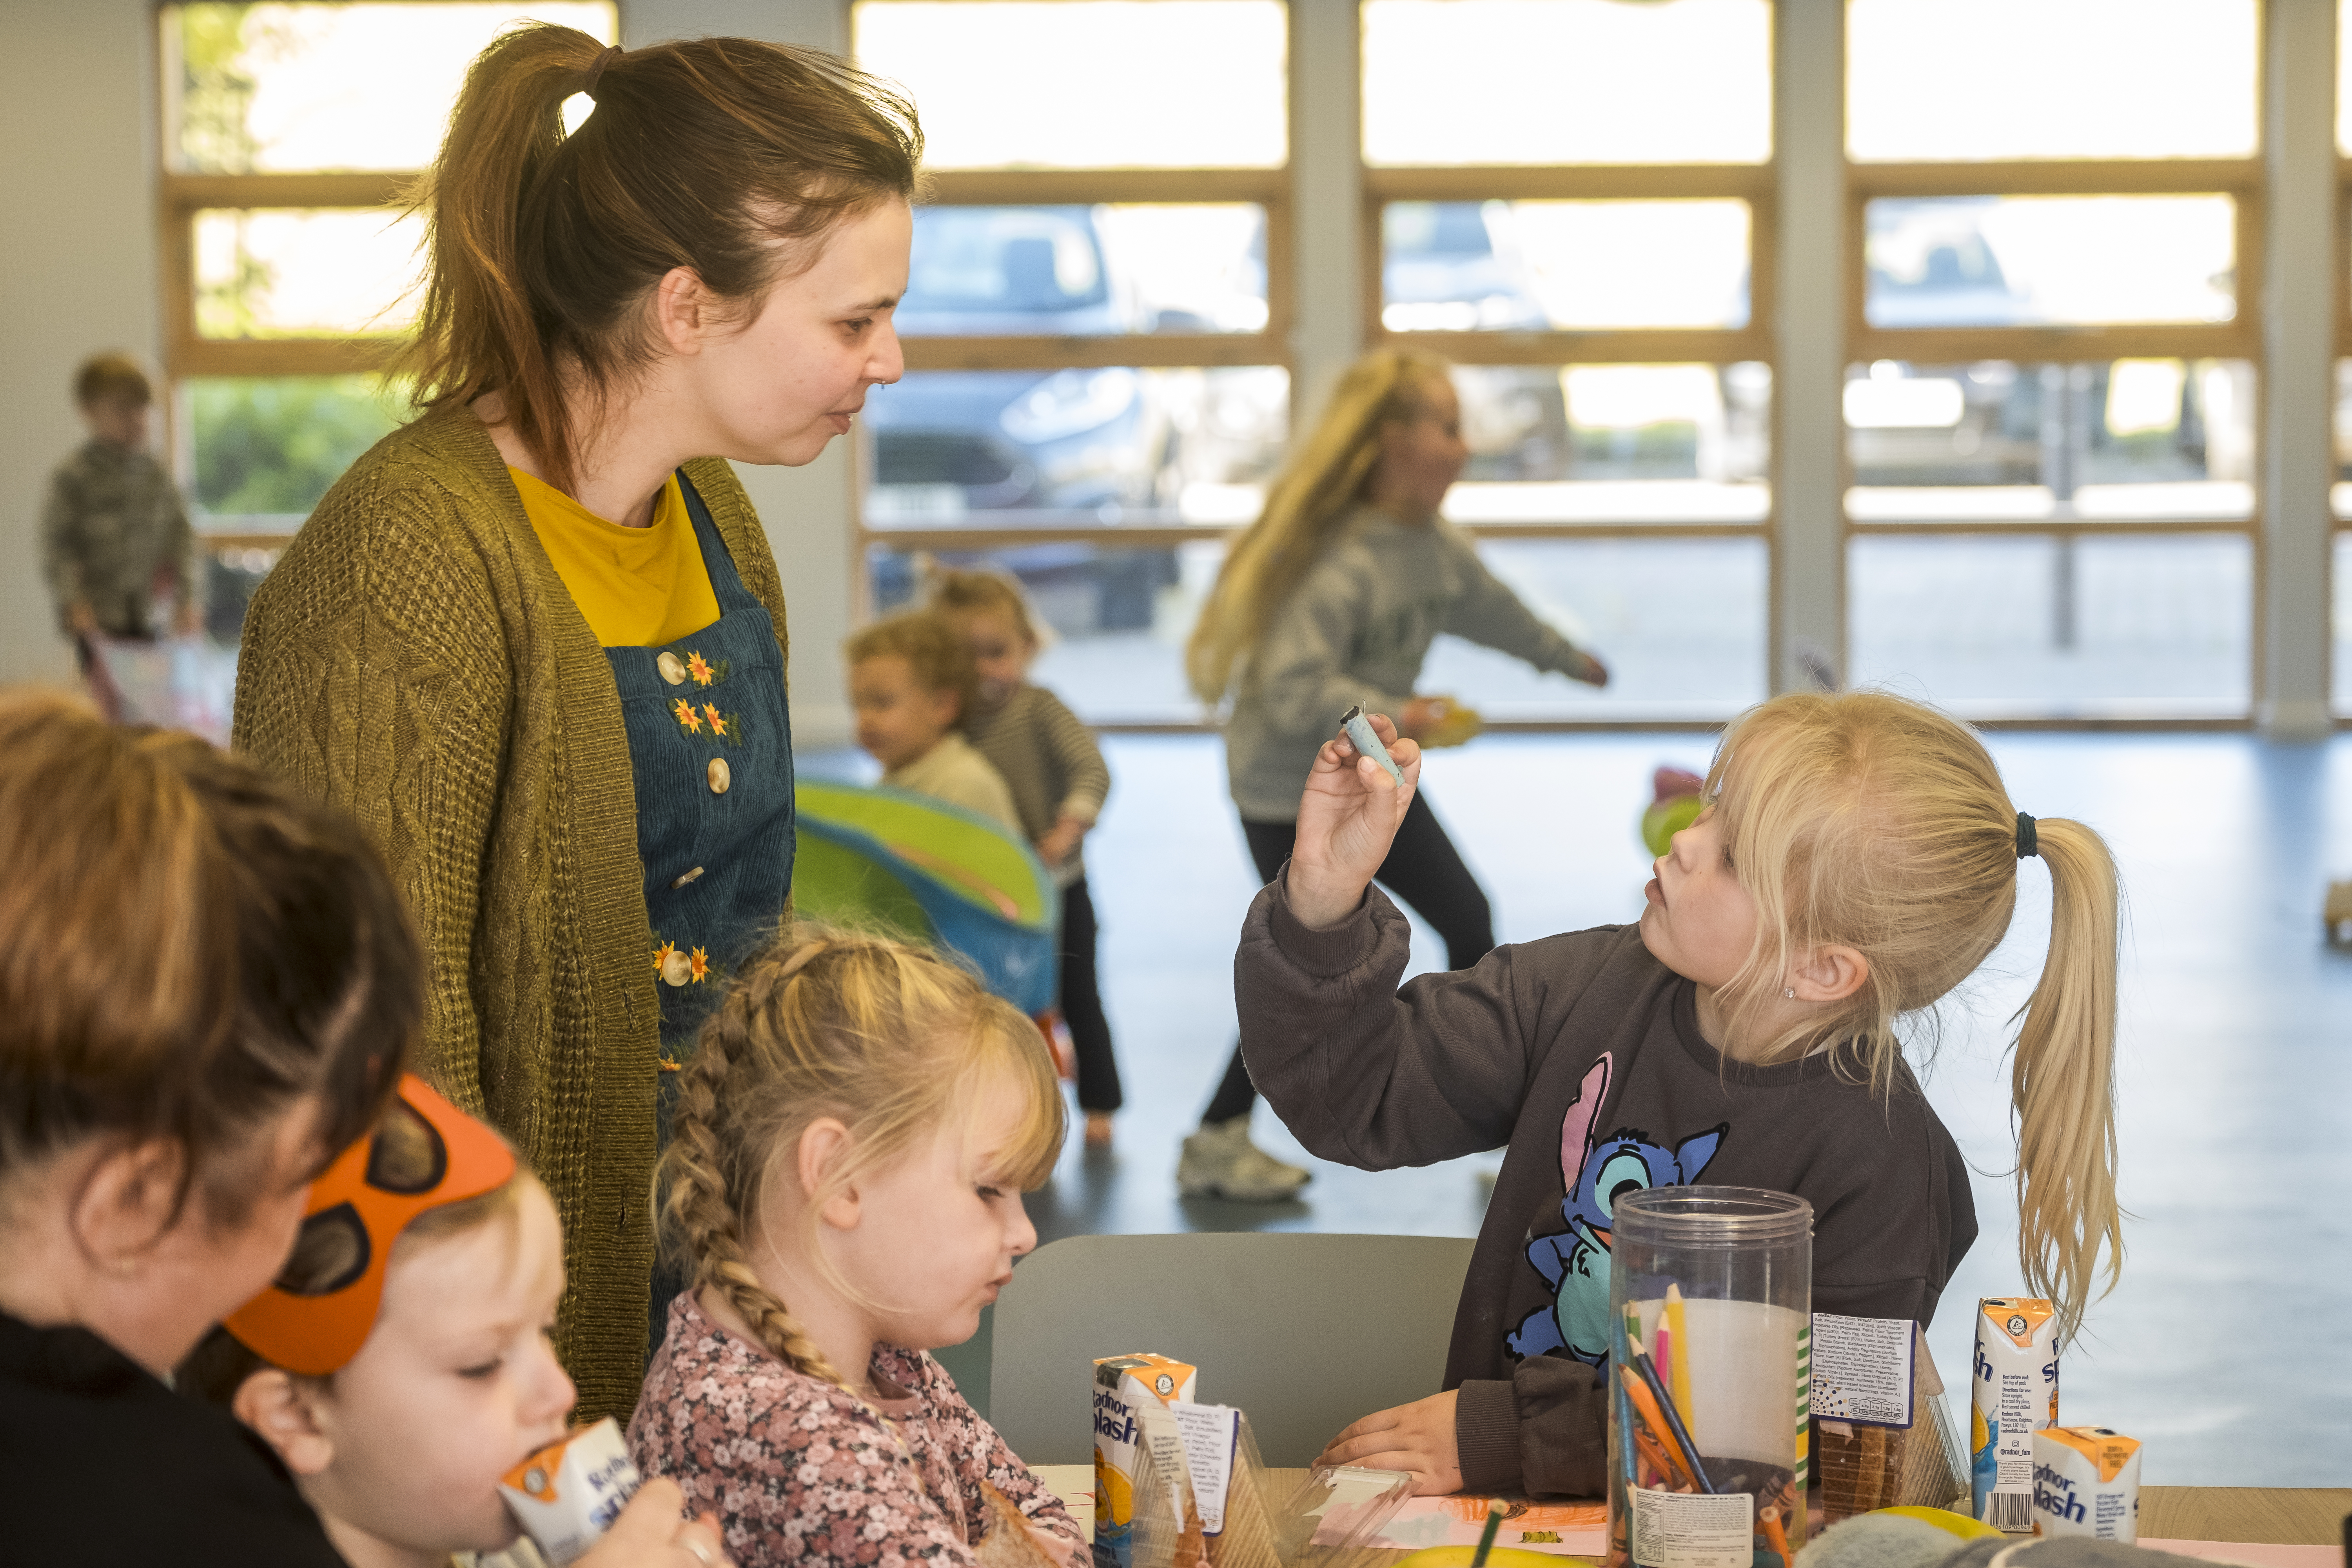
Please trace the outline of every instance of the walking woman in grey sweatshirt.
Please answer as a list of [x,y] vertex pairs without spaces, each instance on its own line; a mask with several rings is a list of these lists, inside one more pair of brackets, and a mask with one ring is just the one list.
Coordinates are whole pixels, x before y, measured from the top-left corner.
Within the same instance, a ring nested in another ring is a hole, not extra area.
[[[1232,706],[1224,726],[1230,787],[1261,882],[1272,882],[1291,849],[1301,789],[1318,752],[1352,704],[1393,716],[1402,734],[1417,739],[1436,722],[1442,706],[1412,694],[1426,653],[1439,632],[1452,633],[1597,687],[1609,679],[1605,666],[1538,619],[1482,564],[1470,540],[1436,514],[1468,456],[1448,363],[1421,352],[1386,348],[1364,356],[1343,376],[1321,421],[1271,487],[1263,514],[1229,553],[1187,651],[1188,678],[1204,702]],[[1378,879],[1425,919],[1447,944],[1449,968],[1468,969],[1494,945],[1487,900],[1423,798],[1416,794]],[[1184,1194],[1272,1201],[1294,1195],[1309,1173],[1258,1151],[1247,1135],[1255,1093],[1238,1047],[1197,1131],[1185,1141],[1178,1177]]]

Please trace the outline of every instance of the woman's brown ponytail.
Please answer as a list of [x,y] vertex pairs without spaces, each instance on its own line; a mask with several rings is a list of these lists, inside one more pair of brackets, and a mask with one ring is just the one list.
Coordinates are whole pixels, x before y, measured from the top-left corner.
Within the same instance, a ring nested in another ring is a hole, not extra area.
[[[671,269],[683,267],[748,321],[772,283],[809,264],[830,226],[884,199],[914,197],[922,137],[911,101],[829,54],[741,38],[684,39],[615,55],[587,33],[538,23],[504,34],[469,68],[439,155],[414,198],[429,221],[426,289],[408,363],[419,407],[502,394],[507,419],[562,489],[572,489],[585,431],[579,421],[651,355],[640,316],[650,289]],[[567,137],[561,107],[595,70],[595,110]]]

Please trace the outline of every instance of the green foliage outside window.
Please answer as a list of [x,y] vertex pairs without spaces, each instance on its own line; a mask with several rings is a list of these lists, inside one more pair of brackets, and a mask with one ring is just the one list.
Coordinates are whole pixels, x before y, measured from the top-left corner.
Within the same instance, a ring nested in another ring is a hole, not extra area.
[[351,463],[408,416],[398,387],[373,375],[271,379],[196,379],[185,383],[193,437],[195,506],[213,515],[306,516]]

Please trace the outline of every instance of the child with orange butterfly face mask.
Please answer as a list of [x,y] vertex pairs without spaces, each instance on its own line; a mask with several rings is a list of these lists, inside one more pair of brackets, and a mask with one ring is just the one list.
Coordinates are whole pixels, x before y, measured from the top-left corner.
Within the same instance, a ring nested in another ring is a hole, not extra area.
[[[457,1109],[412,1074],[373,1132],[346,1151],[311,1187],[299,1239],[275,1285],[230,1316],[181,1368],[179,1386],[225,1404],[278,1454],[353,1568],[446,1563],[452,1552],[501,1550],[519,1533],[498,1492],[499,1479],[527,1456],[562,1436],[576,1393],[548,1343],[563,1283],[561,1225],[549,1195],[493,1131]],[[714,1564],[721,1561],[710,1527],[682,1521],[675,1487],[647,1485],[585,1561],[607,1568],[624,1563]]]

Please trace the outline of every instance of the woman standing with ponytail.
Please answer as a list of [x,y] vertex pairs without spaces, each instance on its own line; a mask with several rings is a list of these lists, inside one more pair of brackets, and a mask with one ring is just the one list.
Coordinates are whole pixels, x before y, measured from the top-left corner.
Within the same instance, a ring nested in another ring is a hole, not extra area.
[[[1606,667],[1536,617],[1480,561],[1472,542],[1437,515],[1467,458],[1447,362],[1412,350],[1382,349],[1360,359],[1342,378],[1321,421],[1272,485],[1263,514],[1229,553],[1187,651],[1187,672],[1196,695],[1215,709],[1233,700],[1224,731],[1231,790],[1261,882],[1271,882],[1292,850],[1301,784],[1350,705],[1392,716],[1401,732],[1418,738],[1440,720],[1444,705],[1412,694],[1430,646],[1440,632],[1460,636],[1588,684],[1606,685]],[[1415,796],[1378,879],[1425,918],[1447,946],[1449,968],[1468,969],[1494,945],[1488,900],[1425,801]],[[1178,1181],[1184,1194],[1273,1201],[1295,1194],[1309,1173],[1262,1152],[1247,1138],[1255,1091],[1238,1047],[1196,1133],[1185,1140]]]
[[[362,458],[321,502],[255,598],[246,628],[235,724],[237,745],[308,792],[350,807],[384,849],[425,939],[431,974],[422,1066],[458,1104],[487,1116],[518,1142],[562,1212],[569,1279],[560,1344],[587,1416],[628,1410],[643,1371],[653,1249],[647,1191],[669,1089],[719,979],[778,924],[787,904],[794,840],[784,605],[777,563],[729,461],[802,465],[848,427],[868,388],[900,374],[890,311],[904,287],[921,136],[910,103],[828,55],[732,37],[677,42],[624,53],[570,28],[530,25],[502,37],[472,67],[419,202],[431,226],[425,295],[408,367],[422,416]],[[593,110],[567,136],[561,106],[583,92]]]

